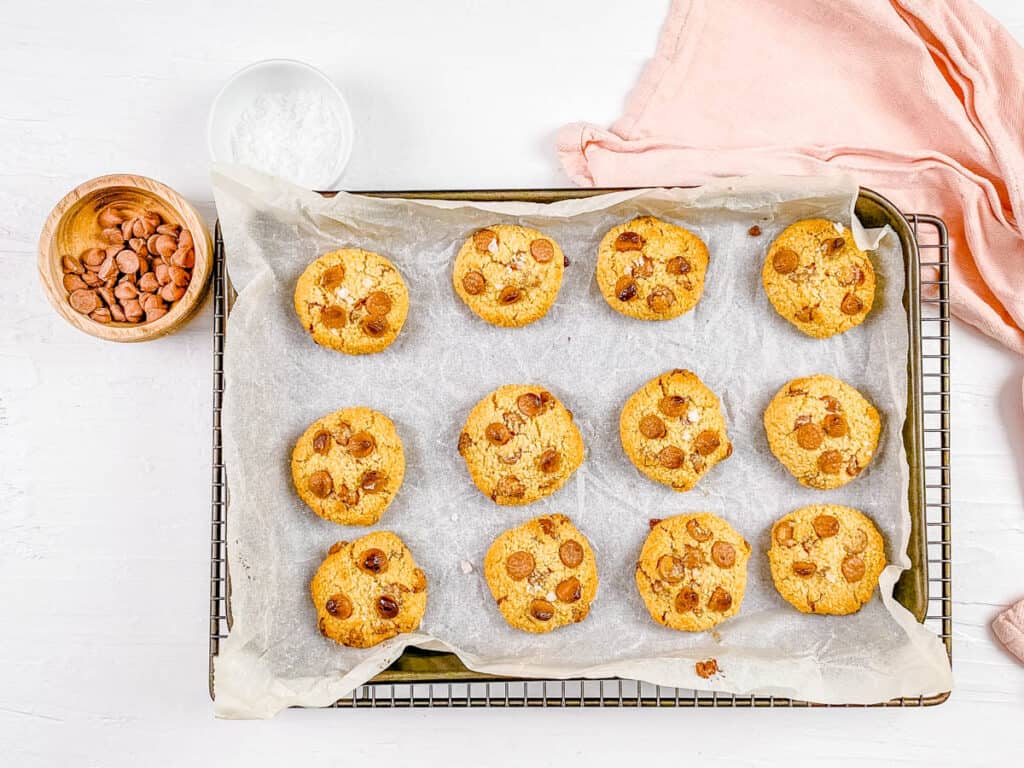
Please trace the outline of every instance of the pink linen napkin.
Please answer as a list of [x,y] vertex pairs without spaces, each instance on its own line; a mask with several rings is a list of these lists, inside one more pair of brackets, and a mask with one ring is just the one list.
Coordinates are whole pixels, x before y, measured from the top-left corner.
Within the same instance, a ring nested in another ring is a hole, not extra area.
[[1024,661],[1024,600],[1021,600],[1006,610],[999,614],[992,624],[993,632],[1009,651],[1022,661]]
[[1024,346],[1024,51],[997,22],[968,0],[860,0],[844,2],[809,0],[674,0],[656,52],[629,98],[625,114],[608,130],[585,124],[566,125],[559,133],[558,149],[563,166],[577,184],[602,186],[697,185],[712,177],[755,173],[812,174],[845,171],[885,195],[906,212],[933,212],[945,218],[952,239],[952,312],[1020,354]]

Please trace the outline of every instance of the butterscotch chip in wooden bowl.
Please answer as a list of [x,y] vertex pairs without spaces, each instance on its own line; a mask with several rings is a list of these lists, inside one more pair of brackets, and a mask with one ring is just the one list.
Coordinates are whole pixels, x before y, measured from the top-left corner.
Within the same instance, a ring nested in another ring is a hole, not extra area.
[[196,210],[184,198],[164,184],[143,176],[120,174],[96,178],[79,185],[58,202],[47,219],[39,240],[38,267],[41,281],[52,305],[69,323],[85,333],[110,341],[127,342],[145,341],[167,335],[183,325],[201,304],[212,274],[213,244],[209,231]]

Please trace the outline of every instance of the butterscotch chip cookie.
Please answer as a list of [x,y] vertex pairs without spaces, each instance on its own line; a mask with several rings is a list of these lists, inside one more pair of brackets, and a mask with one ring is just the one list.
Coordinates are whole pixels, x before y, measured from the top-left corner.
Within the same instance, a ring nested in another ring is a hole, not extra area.
[[837,488],[853,480],[870,462],[876,449],[880,431],[880,419],[877,410],[853,387],[829,375],[818,374],[810,377],[794,379],[781,388],[765,410],[763,418],[767,438],[772,452],[803,486],[820,489]]
[[745,539],[723,519],[710,513],[694,513],[667,518],[654,524],[642,548],[635,575],[637,587],[653,619],[668,628],[685,631],[701,631],[711,628],[739,612],[745,591],[747,566],[751,549]]
[[871,519],[857,509],[836,505],[813,505],[798,509],[784,516],[773,525],[768,557],[775,588],[784,599],[802,612],[837,615],[855,613],[870,599],[886,563],[883,538]]
[[718,462],[730,456],[732,451],[718,397],[693,372],[676,369],[650,380],[627,400],[620,416],[620,438],[625,452],[635,466],[645,475],[678,491],[688,491]]
[[501,327],[521,327],[538,320],[546,314],[558,295],[563,278],[565,257],[558,244],[550,237],[536,230],[516,225],[493,225],[472,234],[461,247],[456,257],[453,272],[453,284],[457,293],[473,312],[488,322]]
[[875,288],[875,273],[869,256],[857,247],[850,229],[839,223],[823,219],[799,221],[785,229],[769,248],[762,272],[762,280],[769,299],[778,313],[807,335],[818,338],[826,338],[845,331],[863,322],[872,307]]
[[675,318],[691,310],[702,296],[709,255],[705,243],[689,230],[651,217],[641,217],[609,229],[598,247],[597,280],[603,296],[612,308],[626,316],[646,320],[663,320]]
[[492,392],[474,406],[459,437],[458,450],[465,460],[473,481],[482,492],[500,505],[524,505],[547,496],[559,489],[582,463],[584,448],[583,440],[570,412],[548,391],[542,387],[523,385],[505,385]]
[[397,268],[387,259],[375,253],[358,249],[344,249],[322,255],[306,268],[297,283],[294,296],[294,306],[302,325],[318,344],[349,354],[365,354],[378,352],[386,348],[396,339],[406,320],[409,304],[407,288]]
[[293,451],[291,465],[293,482],[300,497],[315,513],[328,520],[345,525],[370,525],[376,522],[390,504],[402,483],[405,470],[403,446],[392,421],[383,414],[365,407],[341,409],[315,421],[298,440]]
[[484,574],[493,596],[503,616],[512,627],[532,633],[543,633],[586,618],[598,587],[598,578],[594,554],[588,541],[565,515],[556,514],[537,518],[499,534],[489,549],[484,560]]
[[412,554],[399,537],[388,531],[372,532],[353,542],[340,541],[334,544],[312,580],[310,587],[312,599],[318,615],[318,628],[322,634],[343,645],[359,648],[367,648],[402,633],[412,632],[419,627],[427,603],[427,580],[423,571],[417,566]]

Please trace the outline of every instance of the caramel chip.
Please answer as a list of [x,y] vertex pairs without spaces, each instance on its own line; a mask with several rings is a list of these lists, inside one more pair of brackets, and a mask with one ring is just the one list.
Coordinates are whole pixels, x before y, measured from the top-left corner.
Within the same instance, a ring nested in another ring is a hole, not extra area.
[[497,234],[493,231],[488,229],[483,229],[476,232],[473,236],[474,247],[480,253],[490,253],[492,242],[496,248],[498,240]]
[[353,606],[351,600],[343,594],[339,593],[331,596],[327,601],[325,605],[326,612],[333,617],[344,620],[350,617],[353,612]]
[[839,438],[845,436],[848,431],[848,427],[847,422],[844,416],[840,414],[827,414],[822,422],[825,433],[829,436],[835,438]]
[[[695,671],[698,676],[704,679],[709,679],[719,672],[716,659],[712,658],[704,661],[697,661],[695,664]],[[755,226],[750,229],[757,229]]]
[[503,423],[495,422],[488,425],[485,429],[485,436],[490,443],[497,446],[505,445],[513,437],[511,432]]
[[620,301],[627,302],[635,298],[637,294],[637,286],[632,277],[624,275],[617,279],[614,289],[614,293]]
[[696,518],[691,518],[686,523],[685,527],[690,536],[695,540],[699,542],[705,542],[711,539],[714,534],[708,529],[704,528]]
[[530,605],[530,613],[532,617],[540,621],[549,621],[554,615],[554,606],[546,600],[538,599],[534,599]]
[[329,453],[331,446],[331,436],[327,431],[321,430],[313,438],[312,443],[314,452],[323,455]]
[[524,485],[515,475],[505,475],[500,478],[496,484],[493,496],[517,499],[524,497],[526,490]]
[[523,414],[529,417],[533,417],[539,414],[543,408],[543,404],[541,396],[532,392],[520,395],[517,399],[517,407]]
[[788,546],[795,543],[794,534],[794,528],[792,523],[787,520],[776,525],[774,534],[776,542],[781,545]]
[[384,490],[386,484],[387,476],[384,472],[376,470],[368,470],[361,475],[359,483],[359,487],[366,493],[376,493]]
[[849,556],[844,559],[841,566],[841,570],[846,581],[852,583],[859,581],[865,576],[866,568],[865,564],[862,558],[855,554]]
[[792,565],[792,571],[798,576],[805,578],[812,576],[816,573],[817,567],[815,563],[807,561],[795,561]]
[[662,420],[655,415],[649,414],[642,418],[639,425],[639,430],[643,436],[649,439],[658,439],[664,437],[667,432],[666,426]]
[[362,320],[361,327],[364,333],[372,338],[377,338],[386,334],[389,328],[388,321],[383,317],[369,315]]
[[508,306],[514,304],[520,301],[523,295],[521,289],[514,286],[506,286],[499,292],[498,301],[501,305]]
[[374,450],[376,445],[374,437],[369,433],[365,431],[361,431],[351,436],[347,445],[348,452],[355,458],[364,458],[370,455]]
[[668,469],[677,469],[683,465],[685,458],[684,452],[680,448],[670,445],[663,448],[658,455],[658,459],[661,465]]
[[533,240],[530,244],[530,252],[534,259],[539,263],[547,263],[551,261],[554,256],[554,249],[553,244],[548,240],[543,238],[539,238]]
[[720,447],[720,439],[717,433],[712,430],[705,430],[697,435],[694,444],[696,451],[703,456],[708,456]]
[[378,575],[387,571],[388,567],[388,558],[386,553],[382,550],[378,548],[372,548],[365,551],[359,556],[358,563],[360,569],[371,574]]
[[669,260],[666,265],[666,270],[668,274],[675,275],[684,275],[689,273],[692,268],[691,263],[684,257],[678,256]]
[[799,257],[796,252],[788,248],[781,248],[776,250],[772,257],[772,264],[775,271],[780,274],[789,274],[796,270],[799,264]]
[[377,612],[382,618],[391,619],[397,617],[399,610],[399,605],[396,599],[390,595],[386,594],[379,597],[376,602],[376,608]]
[[684,579],[686,567],[682,559],[673,555],[662,555],[657,562],[657,569],[659,574],[664,581],[671,583],[676,583]]
[[712,545],[711,556],[714,563],[723,568],[730,568],[735,564],[736,556],[736,552],[734,546],[727,542],[721,541],[717,541]]
[[804,306],[795,313],[796,320],[807,323],[815,321],[816,316],[816,309],[809,306]]
[[582,545],[573,539],[569,539],[562,543],[559,548],[559,559],[567,567],[574,568],[580,565],[584,558],[584,551]]
[[730,609],[733,603],[733,596],[726,590],[720,586],[715,588],[710,597],[708,603],[708,608],[713,611],[720,613],[724,613]]
[[463,276],[462,283],[464,290],[471,295],[478,295],[483,292],[486,282],[482,273],[474,270],[468,272]]
[[699,605],[699,595],[695,590],[689,587],[685,587],[677,594],[674,605],[676,612],[683,613],[693,612]]
[[529,552],[523,551],[518,551],[511,554],[506,560],[505,566],[508,574],[514,581],[520,581],[526,578],[534,571],[535,565],[535,559]]
[[559,601],[566,603],[570,603],[578,601],[581,597],[581,585],[579,581],[576,577],[569,577],[558,584],[555,589],[555,593]]
[[686,398],[676,395],[666,395],[659,401],[658,406],[659,410],[664,414],[672,418],[682,416],[687,409],[688,402]]
[[386,316],[392,308],[392,299],[384,291],[374,291],[369,294],[365,301],[365,308],[369,315],[376,316]]
[[849,293],[843,297],[840,307],[841,311],[847,315],[857,315],[863,308],[863,302],[856,295]]
[[820,447],[824,438],[822,428],[813,422],[803,424],[797,429],[795,434],[798,445],[805,450],[814,450]]
[[812,522],[812,526],[816,534],[821,538],[829,538],[835,536],[839,530],[839,522],[837,518],[831,515],[817,515]]
[[330,495],[333,489],[333,480],[330,474],[325,470],[320,470],[311,474],[307,480],[307,487],[312,494],[319,498],[323,499]]
[[562,460],[561,455],[557,450],[552,449],[548,449],[541,454],[537,461],[537,466],[542,473],[549,474],[557,472],[561,465]]
[[828,450],[819,455],[817,462],[817,466],[820,472],[826,474],[838,474],[842,468],[843,458],[841,452],[834,450]]
[[346,271],[344,264],[337,264],[326,269],[321,277],[320,283],[322,288],[329,293],[334,293],[336,289],[342,285]]
[[344,327],[347,321],[347,312],[343,307],[336,305],[332,305],[323,308],[320,314],[320,320],[324,327],[330,329],[336,329]]
[[625,231],[618,235],[614,243],[614,247],[616,251],[633,251],[642,249],[644,242],[643,238],[637,232]]
[[646,299],[651,310],[659,313],[666,312],[677,301],[674,292],[666,286],[662,285],[656,285]]

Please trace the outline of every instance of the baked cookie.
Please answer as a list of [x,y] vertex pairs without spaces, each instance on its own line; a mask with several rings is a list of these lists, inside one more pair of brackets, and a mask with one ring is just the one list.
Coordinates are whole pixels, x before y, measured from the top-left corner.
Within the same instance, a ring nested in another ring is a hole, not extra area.
[[752,549],[745,539],[723,519],[710,513],[693,513],[668,518],[654,523],[642,548],[635,575],[637,587],[651,616],[656,622],[672,629],[687,631],[701,631],[711,628],[739,612],[745,591],[747,563]]
[[844,615],[857,612],[871,597],[886,564],[883,538],[870,518],[854,508],[836,505],[813,505],[798,509],[784,516],[773,525],[768,557],[775,588],[784,599],[802,612],[835,615]]
[[322,255],[306,268],[297,283],[294,296],[294,307],[303,325],[318,344],[349,354],[365,354],[378,352],[386,348],[396,339],[406,320],[409,304],[407,288],[397,268],[387,259],[375,253],[358,249],[344,249]]
[[559,489],[582,463],[584,449],[583,440],[570,412],[549,392],[542,387],[522,385],[505,385],[486,396],[471,410],[459,439],[458,450],[465,460],[473,481],[482,492],[500,505],[525,505],[549,495]]
[[341,409],[314,422],[298,440],[293,451],[291,465],[293,482],[300,497],[318,515],[333,522],[348,525],[370,525],[376,522],[390,504],[402,483],[406,469],[402,443],[391,420],[379,412],[363,407]]
[[772,452],[803,486],[820,489],[838,488],[856,478],[872,459],[877,446],[880,430],[880,419],[877,410],[853,387],[831,376],[819,374],[810,377],[794,379],[781,388],[766,408],[763,418],[767,439]]
[[678,491],[688,491],[718,462],[730,456],[732,451],[718,397],[693,373],[687,370],[675,369],[650,380],[627,400],[620,415],[620,438],[627,456],[643,474]]
[[476,232],[466,240],[456,256],[453,272],[453,284],[457,293],[472,311],[487,322],[504,327],[522,327],[544,316],[555,301],[562,283],[565,261],[562,250],[554,240],[536,230],[516,225],[494,225]]
[[501,613],[512,627],[531,633],[545,633],[564,625],[581,621],[586,618],[598,587],[598,578],[595,557],[588,541],[565,515],[555,514],[536,518],[500,534],[489,548],[484,561],[484,575]]
[[663,320],[675,318],[691,310],[702,296],[709,255],[705,243],[689,230],[651,217],[640,217],[612,228],[606,233],[598,248],[597,279],[602,295],[613,309],[629,317],[647,320]]
[[340,541],[331,546],[328,556],[319,567],[310,585],[312,599],[318,615],[318,626],[321,634],[343,645],[359,648],[367,648],[402,633],[412,632],[418,628],[426,607],[427,595],[427,581],[424,572],[417,566],[412,554],[399,537],[387,530],[371,533],[353,542]]
[[786,228],[770,246],[762,271],[762,280],[769,299],[778,313],[807,335],[818,338],[826,338],[845,331],[863,322],[872,307],[875,288],[875,273],[869,256],[857,247],[850,229],[837,222],[821,219],[799,221]]

